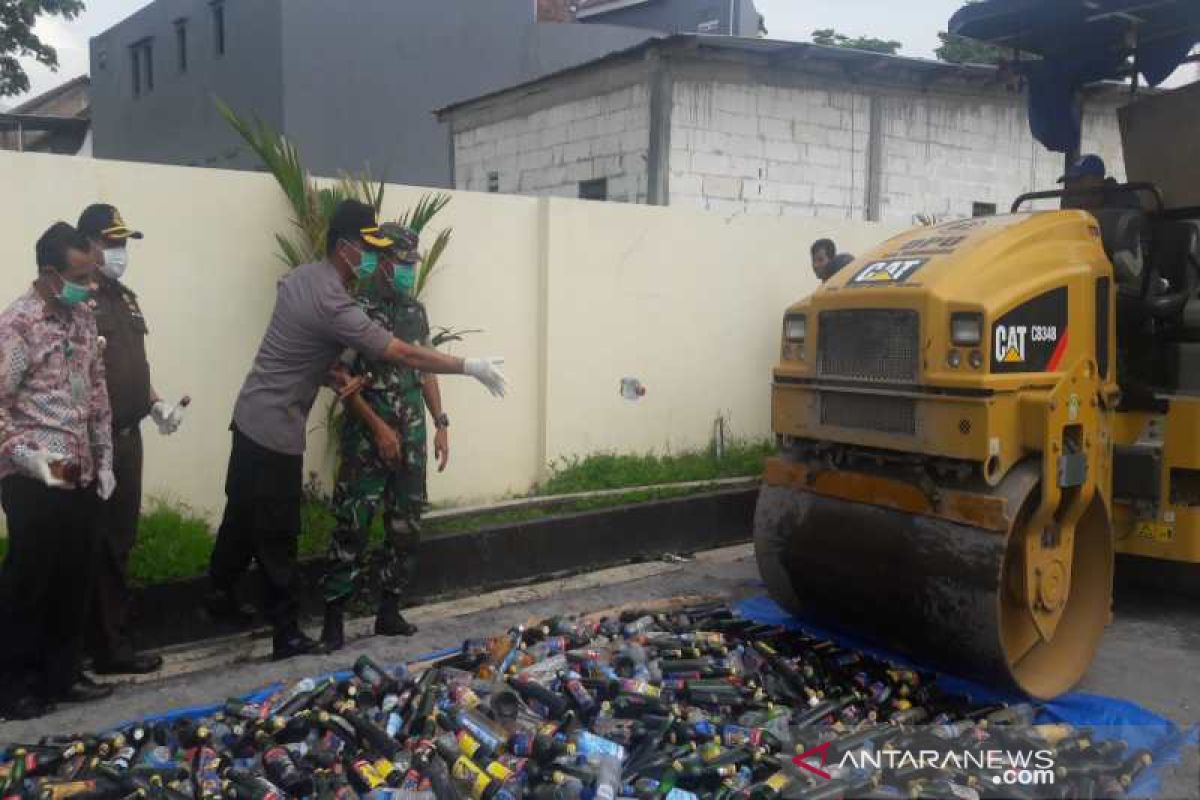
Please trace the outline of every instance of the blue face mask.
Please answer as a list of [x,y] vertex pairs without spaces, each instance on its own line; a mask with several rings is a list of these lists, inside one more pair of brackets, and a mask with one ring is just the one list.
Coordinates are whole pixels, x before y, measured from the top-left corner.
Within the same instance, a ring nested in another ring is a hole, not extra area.
[[392,277],[394,289],[398,292],[405,293],[411,292],[412,288],[414,287],[416,278],[415,265],[406,263],[400,263],[395,266]]
[[377,272],[379,260],[378,253],[371,251],[361,252],[359,264],[355,267],[355,274],[359,279],[364,280],[371,278]]
[[78,284],[62,279],[63,285],[56,295],[56,299],[63,305],[69,307],[73,307],[85,302],[91,297],[92,291],[89,286]]

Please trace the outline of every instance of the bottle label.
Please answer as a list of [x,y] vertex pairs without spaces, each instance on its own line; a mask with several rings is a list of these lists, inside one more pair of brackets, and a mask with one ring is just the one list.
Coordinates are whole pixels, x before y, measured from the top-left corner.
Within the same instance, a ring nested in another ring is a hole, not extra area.
[[480,800],[492,779],[476,765],[465,757],[461,757],[454,762],[452,769],[452,776],[459,781],[469,786],[470,793],[476,800]]
[[474,758],[480,747],[479,742],[466,731],[458,731],[456,738],[459,746],[463,754],[470,758]]
[[384,783],[384,781],[371,764],[363,760],[354,763],[354,767],[358,775],[369,788],[373,789],[378,787]]
[[584,756],[594,755],[608,755],[623,761],[625,757],[625,750],[621,745],[586,731],[581,731],[578,736],[577,745],[577,751]]
[[785,788],[791,783],[791,779],[783,772],[777,772],[769,777],[765,782],[771,789],[777,792],[781,792]]
[[95,791],[96,787],[96,780],[90,780],[75,781],[53,784],[48,787],[49,791],[47,795],[50,800],[63,800],[78,794],[89,793]]
[[648,697],[659,697],[662,691],[657,687],[643,681],[631,679],[620,679],[620,689],[625,692],[642,695]]
[[666,800],[698,800],[697,795],[689,791],[678,788],[673,788],[666,794]]
[[481,724],[466,714],[460,714],[459,719],[460,723],[477,741],[493,750],[499,749],[500,741],[488,730]]
[[732,725],[728,725],[724,727],[722,739],[725,746],[733,748],[745,746],[758,747],[762,742],[762,730]]
[[499,762],[493,761],[488,764],[486,769],[486,773],[495,779],[501,782],[505,782],[513,777],[513,772]]

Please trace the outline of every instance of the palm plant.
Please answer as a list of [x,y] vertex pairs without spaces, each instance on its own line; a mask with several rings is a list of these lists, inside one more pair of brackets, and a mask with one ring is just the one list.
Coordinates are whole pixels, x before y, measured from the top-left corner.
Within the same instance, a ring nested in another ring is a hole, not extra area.
[[[213,100],[219,112],[272,174],[287,198],[292,211],[292,224],[297,233],[291,237],[276,233],[279,250],[278,257],[290,268],[324,258],[328,224],[337,206],[345,199],[355,199],[370,205],[379,213],[383,203],[385,184],[372,178],[367,171],[357,175],[342,174],[333,184],[322,185],[315,181],[304,166],[299,152],[295,145],[260,119],[248,120],[240,116],[218,97]],[[397,222],[421,234],[437,214],[449,204],[451,197],[443,193],[423,195],[414,207],[404,212]],[[451,238],[452,228],[446,228],[439,231],[430,246],[423,250],[412,295],[419,298],[437,268]]]
[[[218,111],[258,157],[274,177],[287,198],[292,212],[292,224],[297,232],[291,237],[276,233],[278,256],[290,269],[324,258],[328,225],[337,206],[345,199],[355,199],[370,205],[380,214],[386,184],[374,181],[366,171],[358,175],[343,175],[331,185],[319,185],[305,168],[295,145],[260,119],[248,120],[239,116],[225,102],[213,97]],[[424,194],[413,207],[405,211],[396,222],[422,235],[431,222],[451,202],[451,197],[443,193]],[[438,266],[450,242],[452,229],[446,228],[439,231],[431,244],[421,254],[412,295],[419,298]],[[345,415],[342,404],[334,403],[328,407],[325,424],[329,432],[328,443],[335,450]],[[462,340],[464,336],[480,331],[438,327],[431,335],[432,347]]]

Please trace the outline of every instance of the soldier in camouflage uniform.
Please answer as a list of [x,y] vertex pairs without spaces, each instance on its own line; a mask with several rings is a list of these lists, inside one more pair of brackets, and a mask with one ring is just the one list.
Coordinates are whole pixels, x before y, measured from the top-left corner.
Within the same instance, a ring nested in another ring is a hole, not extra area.
[[[436,454],[443,470],[448,456],[448,419],[442,411],[436,377],[399,365],[369,361],[359,354],[347,353],[351,374],[371,376],[370,385],[347,403],[339,441],[341,461],[332,504],[336,523],[329,554],[330,566],[322,582],[326,609],[322,640],[332,650],[344,646],[344,607],[360,588],[368,562],[368,533],[376,514],[382,506],[385,540],[378,556],[381,597],[375,628],[376,635],[411,635],[418,630],[399,613],[400,601],[414,574],[416,548],[420,540],[420,517],[426,507],[426,404],[437,423]],[[409,343],[429,346],[430,331],[425,307],[411,295],[418,241],[414,233],[398,226],[384,225],[384,233],[397,242],[396,256],[382,259],[376,274],[357,292],[357,301],[373,320],[389,328],[395,337]]]

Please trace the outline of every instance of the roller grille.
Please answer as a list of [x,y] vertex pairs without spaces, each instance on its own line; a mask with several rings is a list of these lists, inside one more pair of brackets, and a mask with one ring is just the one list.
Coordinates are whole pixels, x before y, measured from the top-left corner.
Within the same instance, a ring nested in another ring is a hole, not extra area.
[[819,313],[818,354],[818,371],[821,376],[878,382],[917,382],[919,354],[919,317],[915,311],[891,309],[856,309],[823,312]]

